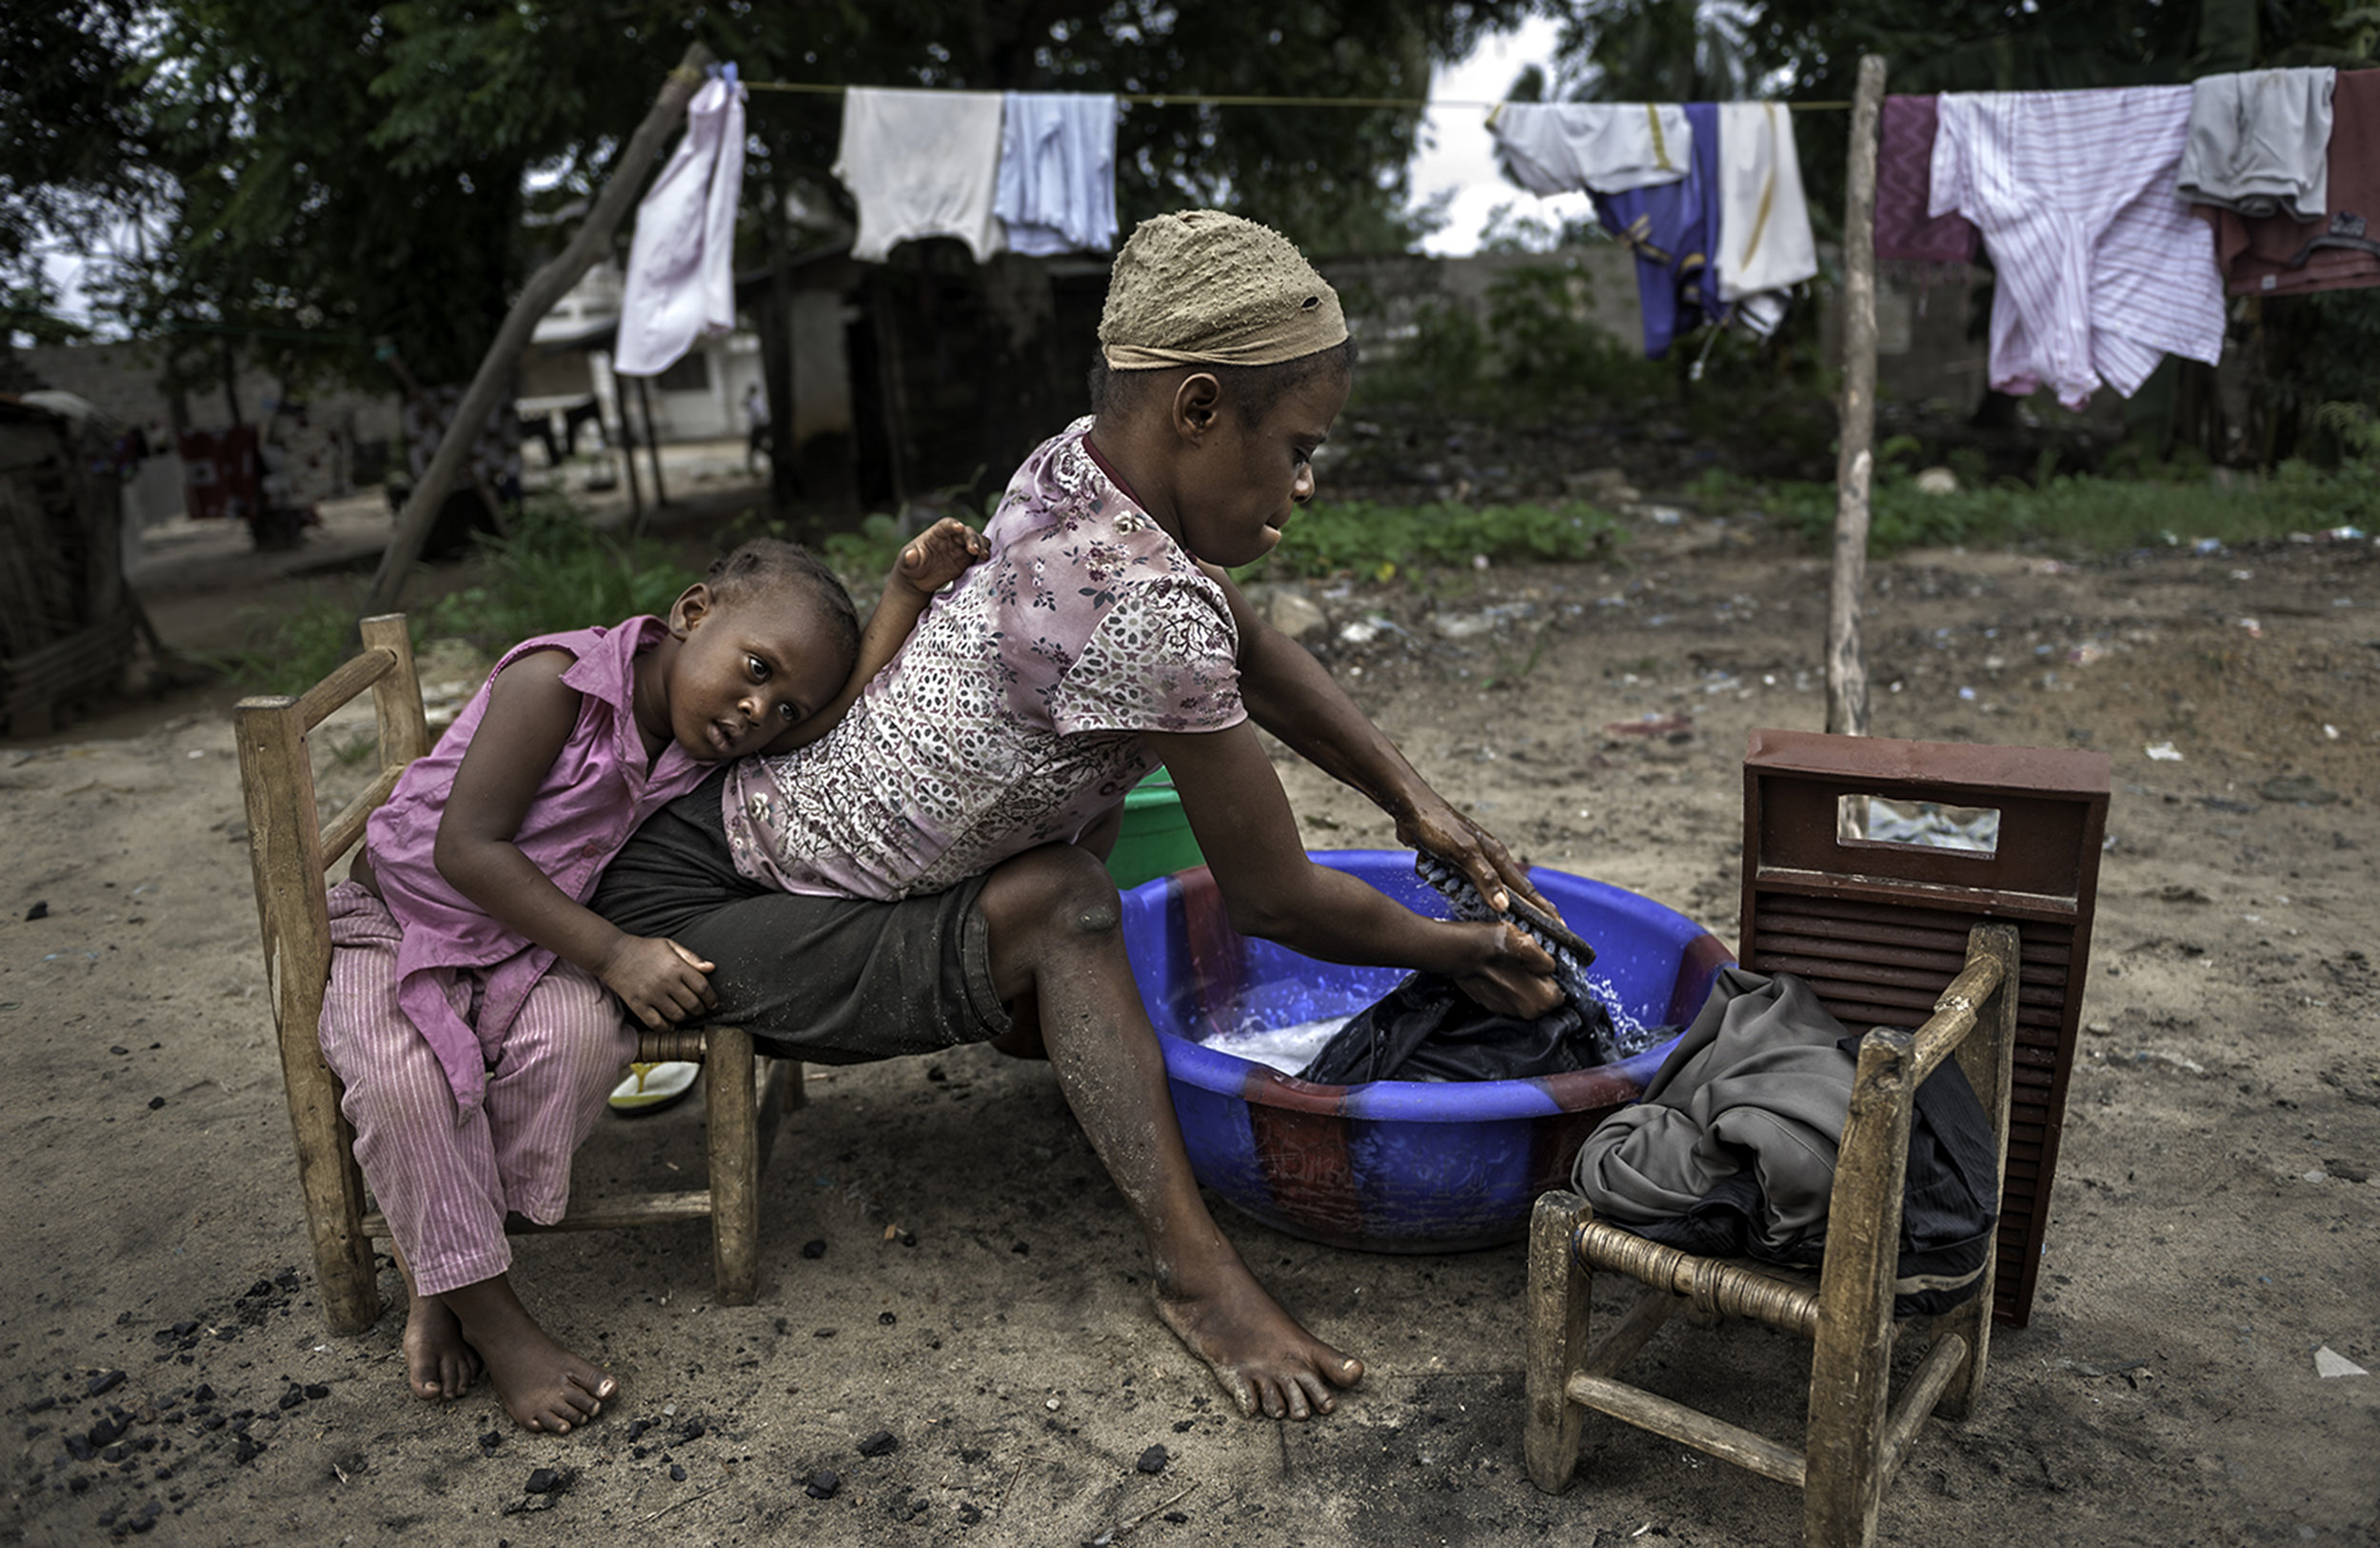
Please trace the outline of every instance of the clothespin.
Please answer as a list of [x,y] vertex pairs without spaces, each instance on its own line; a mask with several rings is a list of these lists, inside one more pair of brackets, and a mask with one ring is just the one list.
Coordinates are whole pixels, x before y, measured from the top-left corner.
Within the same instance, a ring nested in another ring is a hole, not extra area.
[[1496,126],[1506,104],[1500,101],[1491,108],[1485,119],[1485,127],[1493,129]]

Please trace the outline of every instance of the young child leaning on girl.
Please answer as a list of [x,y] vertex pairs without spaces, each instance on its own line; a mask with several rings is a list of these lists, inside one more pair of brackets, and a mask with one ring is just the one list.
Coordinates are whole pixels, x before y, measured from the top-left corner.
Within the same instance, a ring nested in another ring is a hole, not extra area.
[[535,639],[512,648],[433,751],[411,765],[371,821],[349,880],[328,897],[333,950],[320,1033],[325,1060],[344,1082],[358,1164],[387,1217],[410,1294],[404,1346],[408,1384],[420,1399],[459,1397],[485,1368],[508,1413],[526,1429],[565,1432],[597,1415],[617,1379],[551,1340],[526,1311],[508,1280],[507,1213],[550,1224],[565,1214],[572,1159],[636,1048],[634,1021],[654,1027],[712,1008],[711,963],[669,940],[627,934],[584,906],[605,865],[645,818],[734,757],[796,748],[828,730],[909,635],[930,596],[986,552],[982,537],[947,520],[906,546],[863,637],[843,585],[805,549],[771,539],[745,544],[678,598],[668,615]]

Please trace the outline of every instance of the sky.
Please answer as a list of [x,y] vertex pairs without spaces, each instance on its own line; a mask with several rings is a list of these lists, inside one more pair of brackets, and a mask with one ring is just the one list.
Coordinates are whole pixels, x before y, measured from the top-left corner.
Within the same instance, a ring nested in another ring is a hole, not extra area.
[[[1412,190],[1417,203],[1448,189],[1455,190],[1449,227],[1423,242],[1421,250],[1447,257],[1476,251],[1481,231],[1496,205],[1512,204],[1517,214],[1533,215],[1557,226],[1563,219],[1586,213],[1592,206],[1583,192],[1540,200],[1504,179],[1495,164],[1484,105],[1429,109],[1420,149],[1410,165]],[[1434,71],[1431,100],[1486,105],[1499,100],[1520,69],[1533,63],[1552,71],[1558,23],[1551,19],[1533,16],[1514,31],[1490,35],[1465,59]]]

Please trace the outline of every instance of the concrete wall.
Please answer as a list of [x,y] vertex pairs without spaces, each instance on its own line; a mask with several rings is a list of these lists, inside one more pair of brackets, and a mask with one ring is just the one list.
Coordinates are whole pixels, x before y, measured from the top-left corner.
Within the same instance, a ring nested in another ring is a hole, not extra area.
[[[288,453],[293,498],[305,504],[351,493],[357,469],[353,447],[358,441],[393,441],[397,434],[397,396],[361,393],[345,387],[300,387],[281,413],[282,383],[268,372],[248,367],[237,373],[238,407],[244,422],[265,427]],[[141,427],[176,470],[148,470],[137,480],[142,519],[152,523],[180,513],[178,459],[171,459],[171,407],[161,385],[161,362],[152,346],[140,343],[34,347],[18,353],[47,386],[87,398],[120,428]],[[189,425],[196,428],[220,428],[232,423],[228,403],[220,385],[184,394]]]

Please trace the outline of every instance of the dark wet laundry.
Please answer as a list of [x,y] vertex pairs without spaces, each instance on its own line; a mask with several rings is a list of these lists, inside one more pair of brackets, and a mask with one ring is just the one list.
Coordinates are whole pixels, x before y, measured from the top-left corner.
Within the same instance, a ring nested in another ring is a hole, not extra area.
[[1585,977],[1595,950],[1560,923],[1515,898],[1506,911],[1490,908],[1467,877],[1447,862],[1423,853],[1417,861],[1417,875],[1445,897],[1455,917],[1467,920],[1502,920],[1523,930],[1554,958],[1565,1001],[1554,1010],[1533,1020],[1499,1015],[1477,1005],[1450,978],[1417,971],[1349,1021],[1298,1075],[1299,1079],[1329,1084],[1353,1084],[1380,1080],[1452,1082],[1524,1079],[1597,1067],[1651,1046],[1669,1032],[1661,1027],[1622,1033]]

